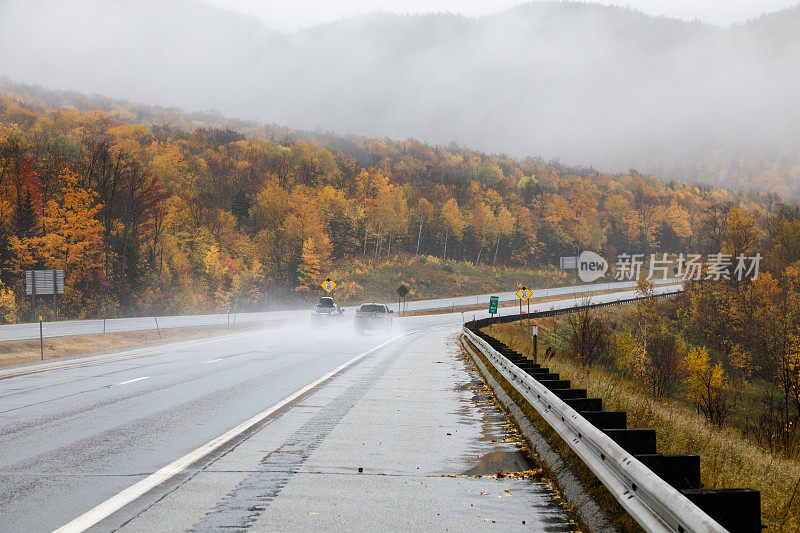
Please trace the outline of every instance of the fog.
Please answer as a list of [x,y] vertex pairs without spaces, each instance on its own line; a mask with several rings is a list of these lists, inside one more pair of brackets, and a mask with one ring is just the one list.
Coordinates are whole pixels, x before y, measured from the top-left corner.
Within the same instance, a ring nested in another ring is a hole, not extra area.
[[268,29],[261,20],[222,10],[196,0],[73,0],[0,0],[0,74],[17,81],[193,110],[217,110],[228,116],[283,124],[293,128],[396,138],[414,137],[437,144],[456,143],[491,152],[558,158],[567,163],[617,171],[634,167],[668,177],[721,176],[755,160],[762,165],[797,163],[800,145],[800,7],[729,28],[651,17],[628,9],[573,3],[534,3],[477,19],[453,15],[364,15],[286,34]]

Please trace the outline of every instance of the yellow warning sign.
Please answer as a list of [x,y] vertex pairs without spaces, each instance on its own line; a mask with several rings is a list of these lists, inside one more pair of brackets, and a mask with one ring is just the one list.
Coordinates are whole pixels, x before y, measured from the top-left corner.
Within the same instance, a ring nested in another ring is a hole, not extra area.
[[326,279],[321,285],[321,287],[329,293],[333,291],[336,287],[336,283],[330,278],[326,278]]

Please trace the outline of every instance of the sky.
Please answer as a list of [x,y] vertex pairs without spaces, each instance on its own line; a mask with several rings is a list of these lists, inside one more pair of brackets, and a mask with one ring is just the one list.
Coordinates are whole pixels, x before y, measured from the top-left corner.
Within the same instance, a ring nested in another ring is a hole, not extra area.
[[[484,15],[507,9],[524,2],[517,0],[335,0],[293,0],[289,3],[285,0],[205,0],[209,3],[261,18],[269,28],[290,32],[302,28],[375,11],[384,11],[403,14],[412,13],[449,12],[472,16]],[[775,11],[797,4],[797,0],[601,0],[593,3],[627,6],[652,15],[662,15],[685,20],[697,20],[725,27],[757,17],[763,13]]]

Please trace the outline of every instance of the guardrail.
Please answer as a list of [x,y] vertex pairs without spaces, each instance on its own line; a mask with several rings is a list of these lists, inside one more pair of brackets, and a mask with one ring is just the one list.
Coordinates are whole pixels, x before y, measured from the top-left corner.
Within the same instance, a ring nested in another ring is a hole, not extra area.
[[[541,416],[595,475],[637,523],[646,531],[683,533],[694,532],[723,532],[727,530],[695,503],[706,497],[706,509],[711,508],[718,520],[722,514],[718,510],[721,499],[713,497],[717,493],[736,498],[737,492],[690,490],[680,491],[641,462],[636,456],[610,437],[608,429],[600,429],[567,403],[577,401],[559,397],[558,393],[564,390],[580,391],[584,389],[570,389],[568,381],[558,379],[558,375],[554,375],[516,354],[512,356],[524,369],[495,348],[479,330],[489,324],[510,322],[528,318],[539,318],[573,312],[581,309],[619,305],[637,300],[632,298],[562,309],[552,309],[529,314],[511,315],[469,322],[464,325],[463,333],[503,377]],[[747,489],[738,489],[745,497],[742,513],[753,511],[753,496],[759,513],[742,523],[742,531],[760,530],[760,493]],[[655,432],[651,430],[616,430],[621,431],[647,431],[652,441],[652,455],[641,455],[642,459],[655,457]],[[691,464],[699,487],[699,456],[661,456],[675,458],[696,458],[696,465]],[[623,426],[626,426],[625,412],[596,411],[595,413],[622,413]],[[542,383],[532,376],[542,372],[547,373]],[[738,515],[733,511],[734,521],[739,521]],[[729,515],[726,521],[731,528]],[[668,296],[674,292],[656,296]]]

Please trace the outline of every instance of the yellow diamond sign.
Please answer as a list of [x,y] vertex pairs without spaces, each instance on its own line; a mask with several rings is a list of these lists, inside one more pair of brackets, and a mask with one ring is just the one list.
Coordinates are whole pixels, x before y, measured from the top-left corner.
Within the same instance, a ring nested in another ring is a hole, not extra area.
[[516,294],[519,299],[523,300],[527,300],[531,297],[532,293],[527,287],[524,286],[520,288]]
[[326,279],[321,285],[321,286],[325,291],[329,293],[333,291],[336,287],[336,283],[330,278],[326,278]]

